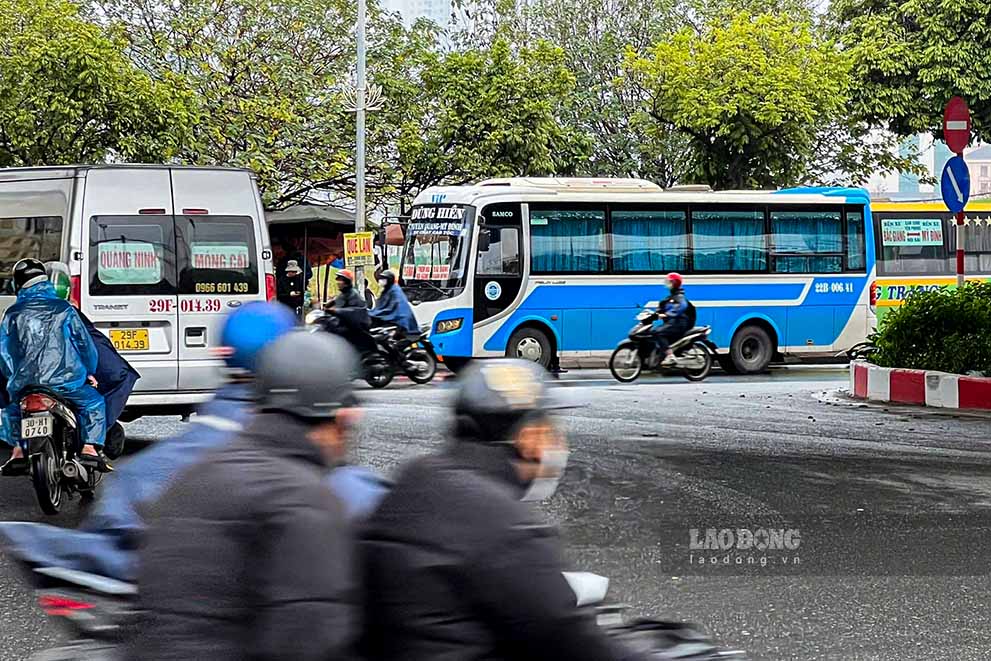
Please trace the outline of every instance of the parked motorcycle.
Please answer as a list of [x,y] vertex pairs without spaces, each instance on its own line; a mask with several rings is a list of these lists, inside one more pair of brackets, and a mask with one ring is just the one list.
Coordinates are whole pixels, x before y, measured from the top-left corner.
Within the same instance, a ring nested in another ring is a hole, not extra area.
[[697,326],[689,330],[682,338],[670,344],[675,358],[675,365],[670,367],[661,366],[662,357],[658,352],[651,332],[653,324],[659,317],[657,310],[658,302],[649,302],[637,316],[637,323],[630,331],[627,339],[622,341],[613,352],[609,362],[610,371],[616,380],[625,383],[634,382],[644,370],[657,371],[680,371],[689,381],[700,381],[706,378],[711,371],[716,356],[716,347],[708,338],[712,328],[708,326]]
[[[400,344],[396,338],[396,328],[392,326],[380,326],[364,332],[362,343],[366,346],[361,352],[361,377],[373,388],[379,389],[387,387],[398,373],[403,373],[416,383],[424,384],[433,379],[437,368],[437,359],[432,346],[423,329],[419,334],[407,335],[407,342]],[[321,310],[313,310],[306,317],[306,323],[310,326],[311,332],[323,331],[342,335],[341,322],[333,315]]]
[[82,438],[76,414],[70,404],[53,392],[39,388],[24,393],[20,399],[21,418],[21,438],[24,450],[29,462],[29,473],[39,505],[46,515],[58,514],[64,501],[77,494],[86,499],[92,499],[95,489],[102,479],[102,472],[81,460]]

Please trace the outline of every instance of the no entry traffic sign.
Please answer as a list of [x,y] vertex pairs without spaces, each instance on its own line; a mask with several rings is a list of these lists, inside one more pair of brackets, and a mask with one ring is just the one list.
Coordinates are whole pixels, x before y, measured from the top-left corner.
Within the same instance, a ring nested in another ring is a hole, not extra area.
[[965,101],[960,96],[955,96],[949,101],[944,110],[943,125],[943,133],[944,139],[951,151],[957,154],[961,154],[970,142],[971,134],[971,119],[969,109]]

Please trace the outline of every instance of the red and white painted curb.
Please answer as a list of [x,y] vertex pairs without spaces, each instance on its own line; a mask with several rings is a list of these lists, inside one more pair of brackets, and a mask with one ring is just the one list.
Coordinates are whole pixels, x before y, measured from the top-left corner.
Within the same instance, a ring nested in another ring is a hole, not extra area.
[[854,397],[874,401],[921,405],[940,408],[979,409],[991,410],[991,378],[971,377],[933,371],[902,369],[881,367],[862,361],[854,361],[850,368],[850,392]]

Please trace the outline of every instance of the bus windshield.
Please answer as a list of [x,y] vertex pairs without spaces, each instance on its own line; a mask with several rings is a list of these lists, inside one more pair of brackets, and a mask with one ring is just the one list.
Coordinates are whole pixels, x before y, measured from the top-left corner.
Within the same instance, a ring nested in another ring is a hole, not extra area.
[[436,300],[452,296],[462,289],[464,285],[474,209],[464,205],[422,205],[412,208],[402,263],[402,283],[410,299],[415,301]]

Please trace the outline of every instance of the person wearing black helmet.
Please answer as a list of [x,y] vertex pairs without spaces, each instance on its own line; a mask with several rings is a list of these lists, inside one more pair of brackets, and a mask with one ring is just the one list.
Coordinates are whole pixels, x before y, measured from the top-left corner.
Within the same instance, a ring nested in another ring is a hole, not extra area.
[[79,418],[83,446],[79,458],[97,470],[111,470],[102,452],[106,431],[105,401],[95,388],[98,383],[94,376],[98,363],[98,350],[76,310],[56,293],[43,263],[35,259],[22,259],[15,264],[12,275],[17,295],[17,302],[7,309],[0,327],[0,370],[5,378],[9,403],[3,411],[2,436],[12,448],[10,459],[2,466],[2,475],[20,475],[28,472],[28,462],[20,446],[20,412],[19,399],[22,392],[32,387],[45,387],[72,404]]
[[358,365],[347,342],[333,335],[290,332],[263,349],[257,360],[254,385],[258,413],[237,438],[186,470],[145,514],[147,529],[139,556],[138,587],[144,617],[129,645],[129,658],[152,661],[160,659],[290,659],[305,661],[349,658],[356,633],[358,584],[354,563],[353,540],[342,505],[323,480],[327,470],[343,461],[350,432],[359,415],[351,381]]
[[638,658],[621,649],[576,609],[576,597],[563,574],[561,546],[552,527],[539,521],[523,501],[547,498],[554,492],[567,460],[566,441],[548,414],[554,406],[544,380],[544,371],[536,364],[521,360],[499,359],[469,366],[460,378],[454,405],[454,440],[442,453],[415,461],[405,468],[364,527],[360,547],[365,566],[367,624],[361,651],[372,661],[564,659],[571,661],[615,661]]
[[349,269],[342,269],[337,272],[336,278],[339,294],[326,308],[327,312],[335,316],[339,322],[339,328],[338,333],[362,354],[374,350],[374,344],[367,332],[370,326],[370,316],[365,300],[358,293],[354,287],[354,275]]

